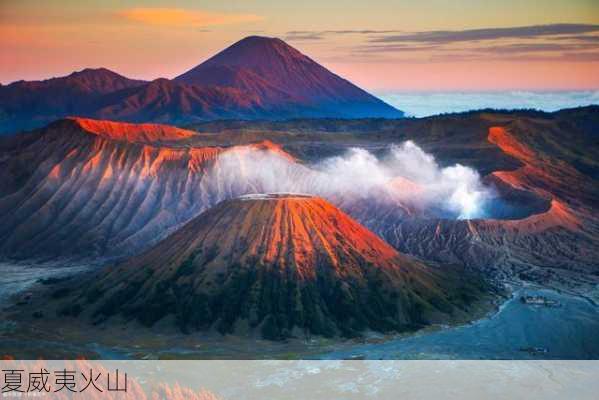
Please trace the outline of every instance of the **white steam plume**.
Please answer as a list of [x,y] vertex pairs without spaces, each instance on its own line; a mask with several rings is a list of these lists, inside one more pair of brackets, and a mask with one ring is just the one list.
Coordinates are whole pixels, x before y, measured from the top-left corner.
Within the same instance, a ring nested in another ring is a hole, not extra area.
[[338,204],[362,202],[366,206],[372,201],[379,205],[383,202],[408,208],[424,213],[465,218],[481,217],[484,204],[490,197],[490,191],[482,185],[479,174],[473,169],[457,164],[442,169],[431,155],[425,152],[412,141],[407,141],[399,145],[392,145],[383,157],[378,158],[370,152],[361,148],[351,148],[341,156],[332,157],[311,165],[303,165],[271,151],[248,148],[237,148],[224,152],[218,159],[212,170],[202,182],[219,200],[249,194],[283,192],[305,193],[320,196]]

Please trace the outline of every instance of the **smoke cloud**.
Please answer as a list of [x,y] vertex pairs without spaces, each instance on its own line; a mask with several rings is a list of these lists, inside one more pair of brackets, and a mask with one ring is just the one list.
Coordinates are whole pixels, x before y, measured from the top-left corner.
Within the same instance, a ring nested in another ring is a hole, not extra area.
[[219,200],[247,194],[273,193],[280,192],[302,193],[320,196],[338,205],[348,207],[363,207],[385,205],[396,206],[414,213],[432,216],[441,216],[465,219],[481,217],[486,201],[492,197],[490,190],[482,184],[478,173],[471,168],[458,164],[443,168],[439,166],[434,157],[424,151],[411,140],[398,145],[391,145],[379,158],[364,148],[352,148],[342,155],[328,158],[311,165],[301,164],[283,155],[270,151],[247,148],[236,148],[221,154],[211,171],[202,182]]

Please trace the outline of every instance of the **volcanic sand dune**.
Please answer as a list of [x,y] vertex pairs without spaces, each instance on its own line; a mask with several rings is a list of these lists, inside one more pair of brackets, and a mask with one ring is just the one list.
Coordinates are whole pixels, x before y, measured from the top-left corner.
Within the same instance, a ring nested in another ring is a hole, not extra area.
[[466,320],[483,297],[486,284],[459,268],[447,266],[434,268],[400,254],[381,239],[325,200],[305,195],[274,194],[248,196],[223,202],[203,213],[151,249],[118,265],[97,273],[65,300],[61,313],[90,320],[97,324],[119,323],[134,320],[146,326],[174,324],[185,332],[215,329],[221,333],[260,335],[269,339],[308,335],[353,336],[370,329],[385,332],[411,330],[436,322]]

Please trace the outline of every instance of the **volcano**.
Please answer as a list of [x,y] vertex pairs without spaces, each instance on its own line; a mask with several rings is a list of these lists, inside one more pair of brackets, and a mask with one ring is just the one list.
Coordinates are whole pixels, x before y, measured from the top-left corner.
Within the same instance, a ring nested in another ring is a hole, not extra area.
[[397,118],[403,116],[401,112],[328,70],[280,39],[256,36],[251,36],[241,40],[189,71],[174,79],[179,82],[209,86],[217,86],[234,88],[254,94],[275,106],[293,102],[296,116],[361,118],[366,117],[376,117]]
[[117,316],[153,327],[158,321],[172,321],[185,332],[216,329],[221,333],[256,335],[269,339],[315,335],[334,336],[354,336],[368,330],[385,332],[411,330],[428,324],[466,318],[473,304],[482,297],[483,284],[449,268],[432,268],[401,254],[347,215],[321,198],[295,194],[273,194],[269,195],[250,195],[223,202],[200,215],[151,249],[97,275],[75,298],[70,298],[63,314],[86,312],[97,324]]

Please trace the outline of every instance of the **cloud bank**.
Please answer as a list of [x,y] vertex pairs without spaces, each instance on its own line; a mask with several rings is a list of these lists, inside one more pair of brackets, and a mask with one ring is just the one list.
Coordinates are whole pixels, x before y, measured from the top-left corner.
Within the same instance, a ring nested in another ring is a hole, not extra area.
[[373,38],[371,42],[407,42],[428,43],[443,44],[461,42],[506,39],[512,39],[535,38],[568,34],[569,35],[599,32],[599,25],[583,24],[550,24],[546,25],[538,25],[514,27],[473,29],[450,31],[427,31]]
[[349,34],[364,36],[364,41],[352,47],[352,57],[360,56],[369,59],[373,56],[389,56],[402,57],[403,61],[412,60],[434,62],[495,61],[526,62],[590,62],[599,61],[599,25],[595,24],[562,23],[555,24],[503,27],[491,27],[475,29],[453,30],[436,30],[411,32],[387,30],[356,30],[336,31],[332,30],[310,31],[289,31],[286,35],[286,40],[297,41],[309,41],[322,40],[336,35]]
[[286,35],[290,38],[307,36],[313,39],[323,39],[329,35],[342,35],[349,34],[369,36],[369,41],[375,43],[414,43],[445,44],[478,41],[491,41],[505,39],[533,39],[549,37],[553,38],[560,37],[570,40],[589,40],[596,41],[597,36],[585,36],[599,32],[599,25],[592,24],[562,23],[558,24],[535,25],[511,27],[492,27],[475,29],[453,30],[441,30],[410,32],[398,30],[374,30],[370,29],[354,30],[321,30],[317,31],[303,30],[288,31]]
[[599,104],[599,91],[538,92],[522,91],[509,91],[505,92],[461,92],[415,93],[390,93],[378,94],[382,99],[405,112],[410,116],[423,117],[445,113],[462,112],[472,110],[488,108],[499,109],[534,109],[549,112],[556,111],[560,109]]

